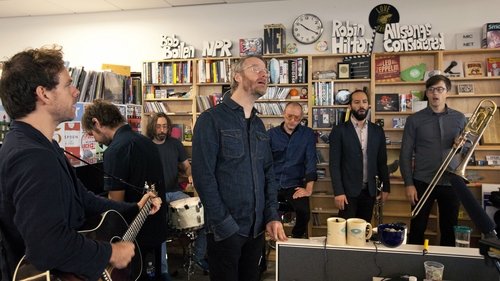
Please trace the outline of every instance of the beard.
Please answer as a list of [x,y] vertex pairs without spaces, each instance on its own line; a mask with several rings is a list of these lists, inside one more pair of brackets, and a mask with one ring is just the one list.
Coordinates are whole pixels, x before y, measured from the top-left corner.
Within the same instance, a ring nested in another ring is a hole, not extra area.
[[352,110],[352,115],[354,116],[356,120],[360,121],[364,120],[367,116],[367,110],[364,110],[364,108],[362,113],[361,111],[363,110],[353,111]]
[[156,134],[155,139],[161,142],[163,142],[166,138],[166,134],[162,133],[158,134]]

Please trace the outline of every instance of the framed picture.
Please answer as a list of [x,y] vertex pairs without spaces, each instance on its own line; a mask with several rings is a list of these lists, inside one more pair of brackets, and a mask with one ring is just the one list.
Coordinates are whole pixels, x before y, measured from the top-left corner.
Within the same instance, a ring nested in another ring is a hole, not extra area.
[[399,110],[399,103],[400,101],[399,94],[395,93],[378,93],[380,94],[375,94],[375,111],[378,112],[398,112]]
[[459,95],[470,94],[474,94],[474,84],[472,83],[461,83],[457,84],[457,92]]
[[465,62],[464,65],[465,77],[480,77],[484,76],[484,66],[483,62],[479,61],[473,61],[471,62]]
[[350,64],[348,63],[340,63],[340,61],[337,65],[337,69],[338,77],[336,78],[341,79],[349,79],[350,77]]

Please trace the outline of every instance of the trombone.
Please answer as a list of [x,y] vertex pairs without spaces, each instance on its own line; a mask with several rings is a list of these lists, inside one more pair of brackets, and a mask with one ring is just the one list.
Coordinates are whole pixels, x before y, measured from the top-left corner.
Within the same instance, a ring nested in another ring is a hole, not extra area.
[[[469,180],[465,177],[465,170],[470,159],[480,139],[495,113],[497,109],[496,103],[488,99],[483,99],[479,103],[459,137],[460,145],[454,144],[452,149],[444,160],[424,193],[411,212],[412,219],[416,217],[428,199],[433,190],[446,170],[461,177],[469,184]],[[458,161],[459,165],[455,168],[451,167],[450,163]],[[490,106],[483,106],[483,103],[490,103]],[[465,147],[466,142],[471,146]]]
[[383,183],[379,178],[378,176],[375,176],[376,184],[376,197],[374,214],[375,220],[376,218],[377,225],[379,225],[383,224],[383,206],[384,204],[382,199],[382,195]]

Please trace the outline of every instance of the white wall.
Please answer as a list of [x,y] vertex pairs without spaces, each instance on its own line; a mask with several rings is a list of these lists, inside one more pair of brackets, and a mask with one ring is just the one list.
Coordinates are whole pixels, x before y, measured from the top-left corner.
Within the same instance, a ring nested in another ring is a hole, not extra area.
[[[378,4],[386,3],[395,6],[399,12],[401,25],[431,23],[434,37],[439,31],[445,34],[446,49],[455,49],[455,34],[479,30],[485,22],[500,22],[500,0],[424,0],[416,1],[330,0],[289,0],[287,1],[247,3],[224,5],[213,5],[121,12],[55,16],[13,18],[0,19],[0,60],[4,60],[23,49],[55,43],[63,46],[66,58],[73,65],[82,65],[89,69],[99,69],[102,63],[130,65],[133,71],[141,71],[141,62],[145,60],[156,60],[164,58],[164,50],[160,47],[162,35],[176,34],[181,40],[196,48],[196,57],[201,57],[202,42],[229,38],[233,43],[232,56],[238,56],[237,41],[241,38],[263,37],[263,24],[282,23],[287,27],[287,42],[295,42],[289,28],[296,17],[303,13],[313,13],[320,17],[326,27],[321,39],[330,43],[333,19],[363,24],[370,30],[368,20],[369,12]],[[299,53],[308,54],[319,53],[314,50],[314,45],[299,45]],[[374,51],[382,51],[380,36],[378,37]]]

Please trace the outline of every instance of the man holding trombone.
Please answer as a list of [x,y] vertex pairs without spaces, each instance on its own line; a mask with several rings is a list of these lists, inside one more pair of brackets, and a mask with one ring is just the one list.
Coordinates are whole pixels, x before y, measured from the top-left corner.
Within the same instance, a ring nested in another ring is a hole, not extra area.
[[[463,113],[448,107],[446,103],[448,92],[451,88],[451,81],[443,75],[436,75],[429,78],[426,82],[425,98],[428,102],[428,107],[408,117],[405,125],[400,155],[400,168],[406,188],[406,195],[414,210],[431,182],[435,180],[435,176],[445,158],[466,125],[466,119]],[[427,227],[428,218],[432,208],[434,200],[437,199],[439,210],[440,246],[455,246],[454,233],[453,227],[458,223],[459,200],[451,185],[448,173],[443,173],[441,177],[437,179],[436,185],[423,204],[419,212],[411,221],[408,243],[413,244],[424,244],[424,233]]]

